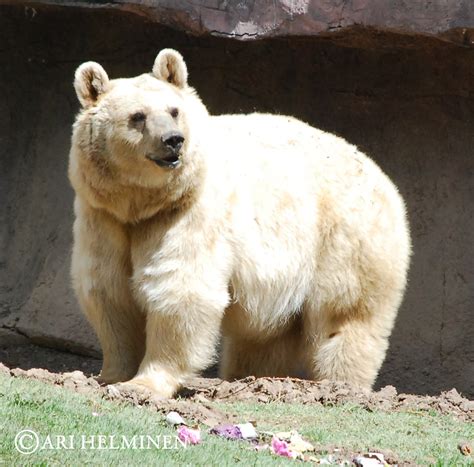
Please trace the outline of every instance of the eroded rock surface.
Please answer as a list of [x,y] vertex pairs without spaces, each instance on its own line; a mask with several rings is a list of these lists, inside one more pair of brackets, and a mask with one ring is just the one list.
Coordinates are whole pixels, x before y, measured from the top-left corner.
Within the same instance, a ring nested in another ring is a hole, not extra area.
[[[260,0],[243,1],[239,0],[116,0],[112,2],[105,2],[100,0],[84,1],[45,0],[24,2],[32,7],[50,5],[65,7],[88,8],[111,10],[118,10],[142,16],[149,20],[197,35],[207,34],[245,39],[256,39],[265,37],[314,35],[339,30],[356,25],[368,27],[385,28],[423,34],[438,34],[460,28],[468,28],[474,26],[474,3],[469,0],[433,0],[429,2],[422,0],[413,0],[409,2],[401,0]],[[464,40],[465,33],[461,30],[457,36],[457,40]],[[1,3],[22,3],[17,1],[5,0]]]

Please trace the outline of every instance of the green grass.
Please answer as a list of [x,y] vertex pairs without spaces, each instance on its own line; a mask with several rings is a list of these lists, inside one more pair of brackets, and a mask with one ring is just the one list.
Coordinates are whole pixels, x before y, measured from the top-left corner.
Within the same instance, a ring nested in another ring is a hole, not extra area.
[[[206,434],[203,428],[203,444],[185,448],[178,444],[176,449],[133,449],[102,450],[94,449],[81,449],[83,434],[88,440],[91,435],[105,435],[105,443],[110,446],[110,436],[114,435],[118,446],[123,435],[129,440],[143,436],[167,435],[170,444],[174,445],[175,430],[166,424],[163,415],[147,409],[109,402],[96,397],[83,395],[35,381],[0,375],[0,464],[11,465],[183,465],[290,465],[296,462],[272,456],[269,452],[254,452],[246,442],[231,442]],[[468,465],[473,462],[460,454],[457,449],[458,441],[474,439],[474,425],[433,413],[370,413],[356,406],[330,407],[326,408],[277,403],[267,404],[234,403],[218,405],[219,409],[237,414],[242,422],[256,419],[258,429],[268,431],[281,431],[296,429],[319,448],[337,446],[358,450],[374,449],[391,450],[401,459],[410,460],[422,465],[430,463],[437,465]],[[44,449],[28,455],[16,451],[14,440],[17,433],[25,429],[34,430],[40,436],[40,444],[44,443],[49,435],[55,448],[58,443],[58,435],[65,436],[66,446],[71,446],[69,435],[73,438],[74,449]]]
[[[16,378],[10,378],[0,375],[0,464],[11,465],[82,465],[86,464],[101,465],[232,465],[281,465],[290,462],[284,459],[276,459],[268,453],[262,452],[258,453],[251,449],[248,443],[240,442],[231,442],[203,433],[203,444],[184,448],[180,446],[176,449],[133,449],[113,450],[81,449],[82,435],[89,439],[89,435],[126,436],[129,441],[134,436],[146,435],[154,436],[158,434],[174,437],[176,431],[167,425],[162,414],[155,413],[145,408],[137,408],[71,392],[67,390],[31,380]],[[41,450],[29,455],[22,454],[16,450],[14,440],[17,433],[25,429],[30,429],[39,434],[41,442],[49,435],[56,445],[57,435],[65,435],[67,442],[72,434],[77,449]],[[100,416],[93,416],[94,411]]]
[[340,407],[314,407],[291,404],[274,403],[266,405],[229,404],[228,409],[245,419],[255,420],[259,430],[286,430],[294,427],[317,447],[332,446],[344,447],[356,451],[391,450],[399,460],[411,461],[421,465],[474,465],[474,459],[463,456],[458,450],[457,446],[459,442],[468,440],[474,443],[474,424],[460,421],[451,416],[441,415],[435,412],[391,412],[369,412],[356,405],[347,405]]

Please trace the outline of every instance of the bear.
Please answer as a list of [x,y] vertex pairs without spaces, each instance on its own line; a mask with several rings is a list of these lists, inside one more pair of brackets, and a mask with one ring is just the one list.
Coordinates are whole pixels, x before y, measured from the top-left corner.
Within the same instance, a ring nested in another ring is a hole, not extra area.
[[188,81],[188,71],[182,55],[170,48],[158,53],[151,72],[132,78],[110,79],[101,64],[86,61],[76,69],[74,85],[81,108],[73,125],[68,174],[75,193],[71,275],[73,287],[84,312],[98,336],[104,356],[99,382],[152,392],[158,397],[171,398],[188,379],[214,362],[221,339],[220,377],[228,380],[250,376],[305,376],[309,379],[343,381],[370,390],[386,355],[389,339],[406,286],[411,247],[405,204],[395,185],[370,158],[342,138],[313,127],[290,116],[255,113],[246,115],[211,115]]

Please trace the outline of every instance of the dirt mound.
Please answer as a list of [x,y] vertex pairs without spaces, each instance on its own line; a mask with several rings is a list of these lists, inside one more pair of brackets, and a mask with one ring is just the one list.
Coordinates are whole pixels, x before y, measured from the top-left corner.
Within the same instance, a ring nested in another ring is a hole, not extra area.
[[0,372],[15,377],[27,377],[63,387],[84,394],[97,394],[104,398],[140,406],[144,405],[161,412],[177,411],[188,419],[211,426],[232,421],[234,417],[217,410],[211,402],[251,401],[264,403],[273,402],[312,404],[327,406],[341,405],[349,403],[356,404],[369,411],[381,410],[386,411],[435,411],[445,414],[449,414],[463,420],[474,421],[474,402],[462,397],[455,388],[438,396],[423,396],[399,394],[393,386],[387,386],[377,392],[364,391],[344,383],[332,382],[326,380],[319,382],[286,378],[257,378],[251,377],[231,382],[207,378],[194,378],[181,391],[178,398],[170,400],[163,400],[146,391],[137,392],[126,385],[116,385],[102,386],[92,377],[88,377],[80,371],[65,373],[52,373],[45,369],[37,368],[26,370],[17,368],[10,369],[0,363]]
[[218,380],[200,379],[193,380],[184,391],[193,394],[197,394],[211,400],[226,401],[244,401],[249,400],[261,402],[274,402],[316,404],[327,406],[354,403],[370,411],[379,410],[390,411],[399,410],[422,411],[432,410],[445,414],[451,414],[461,419],[468,420],[474,420],[474,402],[462,397],[455,388],[445,392],[438,396],[424,396],[404,394],[398,394],[396,389],[392,386],[387,386],[376,392],[364,391],[359,388],[343,383],[325,380],[318,382],[287,378],[259,378],[249,377],[242,380],[231,382]]

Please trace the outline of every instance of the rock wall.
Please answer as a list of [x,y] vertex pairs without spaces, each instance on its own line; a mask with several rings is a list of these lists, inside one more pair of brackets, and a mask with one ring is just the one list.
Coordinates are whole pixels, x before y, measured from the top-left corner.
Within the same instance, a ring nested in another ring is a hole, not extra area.
[[474,3],[470,0],[365,0],[152,0],[28,0],[0,0],[0,4],[24,4],[33,8],[47,5],[86,8],[97,10],[120,11],[139,16],[163,25],[186,31],[195,35],[209,35],[247,40],[284,36],[310,36],[337,31],[356,25],[412,32],[419,34],[433,34],[448,35],[450,39],[461,43],[467,41],[465,28],[474,25]]
[[[66,175],[71,124],[78,107],[72,85],[74,69],[84,60],[100,61],[111,77],[133,76],[150,69],[157,52],[166,46],[180,50],[188,63],[191,81],[212,113],[262,111],[290,114],[346,138],[373,157],[394,180],[407,201],[414,242],[414,254],[408,291],[392,337],[390,351],[377,383],[395,385],[399,390],[432,393],[455,386],[467,395],[474,396],[474,244],[473,237],[474,59],[468,31],[447,31],[443,38],[417,34],[405,34],[355,26],[330,35],[281,37],[251,41],[188,35],[157,23],[155,18],[114,10],[0,5],[0,318],[4,326],[11,327],[39,342],[89,354],[98,351],[94,334],[80,314],[69,284],[69,272],[73,194]],[[466,8],[468,20],[472,8]]]

